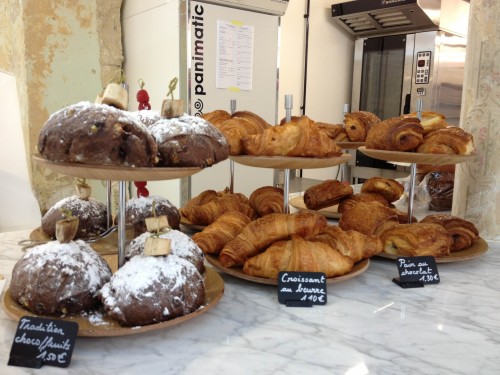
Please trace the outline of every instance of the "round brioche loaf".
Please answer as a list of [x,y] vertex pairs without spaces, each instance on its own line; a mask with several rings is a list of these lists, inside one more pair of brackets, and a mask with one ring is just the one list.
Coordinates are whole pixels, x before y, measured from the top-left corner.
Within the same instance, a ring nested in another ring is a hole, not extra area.
[[42,218],[41,223],[41,230],[55,240],[56,228],[56,222],[64,218],[63,212],[71,212],[72,216],[79,218],[78,228],[74,238],[77,239],[85,239],[99,235],[107,229],[107,208],[104,203],[91,199],[82,199],[75,195],[60,200],[49,209]]
[[109,282],[103,286],[100,292],[102,301],[108,315],[115,319],[125,326],[141,326],[161,322],[185,315],[198,309],[205,302],[205,287],[203,277],[192,263],[175,255],[154,257],[139,255],[132,258],[114,274]]
[[61,109],[50,116],[41,129],[38,142],[38,150],[43,157],[51,161],[63,163],[77,163],[101,165],[118,165],[134,167],[150,167],[155,165],[158,160],[156,143],[146,127],[141,123],[129,112],[106,105],[87,102],[80,102]]
[[[199,272],[203,274],[205,272],[204,259],[203,253],[199,246],[187,235],[177,230],[170,230],[159,235],[160,238],[171,239],[170,249],[171,253],[189,261],[196,267]],[[152,236],[150,232],[145,232],[131,241],[126,247],[125,252],[125,258],[127,261],[135,256],[144,254],[144,247],[147,238]]]
[[108,265],[101,256],[81,240],[62,243],[56,241],[52,241],[29,249],[13,268],[10,290],[12,298],[25,308],[35,313],[52,315],[77,313],[91,309],[97,306],[99,302],[98,293],[101,288],[111,277],[111,271]]
[[176,118],[164,118],[151,125],[149,129],[158,146],[160,160],[157,166],[166,167],[196,167],[203,168],[208,167],[226,159],[229,154],[229,147],[225,137],[217,128],[202,118],[185,114]]
[[[150,196],[146,197],[142,196],[143,197],[133,198],[127,201],[126,206],[126,213],[125,211],[126,223],[132,224],[134,231],[134,235],[137,236],[147,231],[145,220],[146,218],[156,216],[167,216],[169,225],[172,229],[179,229],[180,223],[180,212],[175,205],[165,198],[157,196]],[[153,213],[153,203],[155,207],[155,213]]]

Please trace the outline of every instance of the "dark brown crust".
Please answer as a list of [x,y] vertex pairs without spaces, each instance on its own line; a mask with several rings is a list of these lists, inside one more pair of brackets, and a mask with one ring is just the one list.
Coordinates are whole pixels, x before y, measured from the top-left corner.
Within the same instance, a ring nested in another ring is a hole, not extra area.
[[326,180],[319,184],[312,186],[305,190],[304,195],[304,203],[308,209],[317,210],[335,205],[339,203],[344,199],[352,195],[353,194],[353,190],[352,186],[343,183],[337,180]]
[[423,128],[418,118],[405,118],[395,117],[379,122],[369,130],[366,139],[366,148],[393,151],[413,151],[420,145],[423,143]]
[[454,127],[450,127],[442,129],[436,130],[426,135],[421,145],[417,148],[417,152],[439,154],[451,154],[466,155],[471,153],[474,147],[472,135],[460,128]]
[[427,216],[420,221],[423,223],[434,223],[443,226],[448,232],[452,238],[453,242],[450,248],[451,252],[463,250],[471,246],[473,241],[479,238],[479,232],[473,223],[458,217],[450,215],[433,214]]
[[347,136],[350,141],[355,142],[364,142],[368,133],[372,126],[376,124],[381,121],[379,117],[373,113],[365,111],[355,111],[357,112],[346,113],[344,116],[344,123]]
[[361,188],[361,192],[372,193],[380,194],[390,203],[397,201],[401,197],[404,192],[404,186],[396,180],[387,178],[379,177],[372,177],[364,182]]
[[38,150],[43,157],[54,162],[69,163],[79,163],[101,165],[119,165],[141,167],[153,167],[158,161],[156,143],[146,128],[130,113],[108,106],[82,102],[62,109],[51,115],[40,131],[38,143]]

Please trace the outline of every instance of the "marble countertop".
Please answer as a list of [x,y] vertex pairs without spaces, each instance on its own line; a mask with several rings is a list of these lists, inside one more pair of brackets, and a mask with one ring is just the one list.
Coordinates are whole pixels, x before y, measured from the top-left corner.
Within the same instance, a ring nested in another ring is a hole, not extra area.
[[[48,366],[38,370],[7,366],[10,351],[17,324],[0,310],[0,374],[221,374],[317,374],[339,374],[354,375],[377,374],[500,374],[500,364],[500,244],[489,242],[489,251],[480,257],[462,262],[439,264],[441,283],[413,289],[402,289],[390,280],[398,274],[394,261],[378,258],[372,259],[369,269],[358,277],[340,283],[328,284],[328,304],[311,308],[283,306],[278,303],[276,287],[252,283],[224,274],[225,292],[219,303],[206,313],[175,327],[130,336],[99,338],[77,338],[70,366],[65,369]],[[29,231],[0,233],[0,272],[8,281],[13,266],[22,253],[17,242],[28,237]]]

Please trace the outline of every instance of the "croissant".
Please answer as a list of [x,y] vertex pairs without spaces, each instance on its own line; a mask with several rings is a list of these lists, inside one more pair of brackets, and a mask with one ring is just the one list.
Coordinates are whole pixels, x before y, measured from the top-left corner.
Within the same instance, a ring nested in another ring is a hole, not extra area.
[[182,216],[187,217],[189,212],[194,208],[192,207],[200,206],[205,204],[215,199],[220,197],[229,191],[219,192],[214,191],[216,190],[207,190],[202,192],[198,195],[188,200],[185,204],[180,210]]
[[453,242],[450,248],[451,253],[469,248],[475,240],[479,239],[479,232],[473,223],[458,217],[450,215],[433,214],[427,216],[421,220],[421,223],[433,223],[441,225],[447,230],[451,237]]
[[385,231],[380,237],[384,247],[383,252],[388,254],[404,256],[423,256],[427,255],[436,257],[442,257],[450,255],[450,247],[452,243],[451,237],[444,227],[440,225],[431,223],[412,223],[410,224],[399,224]]
[[356,263],[363,259],[369,258],[381,252],[383,247],[379,237],[372,235],[366,235],[360,232],[352,230],[345,231],[337,226],[329,225],[326,231],[314,236],[306,238],[309,241],[325,243],[345,256],[351,259],[355,263]]
[[212,223],[220,216],[224,213],[232,211],[237,211],[243,213],[251,219],[255,219],[257,216],[256,212],[252,209],[248,202],[248,200],[243,194],[237,193],[232,194],[228,193],[209,202],[203,205],[191,207],[189,210],[184,209],[184,215],[191,223],[199,225],[208,225]]
[[343,125],[337,124],[332,124],[320,122],[316,122],[316,124],[320,130],[326,133],[330,139],[334,140],[336,142],[348,142],[349,140],[345,129]]
[[353,190],[352,186],[343,183],[337,180],[326,180],[318,184],[312,186],[306,189],[303,197],[305,206],[309,209],[316,210],[336,205],[345,198],[349,197],[353,194]]
[[396,180],[387,178],[379,177],[373,177],[366,180],[363,184],[361,188],[361,192],[372,193],[380,194],[390,203],[397,201],[401,197],[404,192],[404,186]]
[[349,141],[356,142],[364,142],[368,133],[369,129],[375,124],[381,121],[379,117],[373,113],[365,111],[358,111],[356,112],[346,113],[344,116],[344,120],[345,130]]
[[[445,116],[439,113],[431,111],[422,111],[420,122],[423,128],[423,134],[425,135],[433,131],[444,128],[448,126]],[[417,112],[413,112],[407,115],[403,115],[403,117],[417,117]]]
[[229,155],[239,155],[243,153],[243,150],[241,142],[243,137],[252,134],[256,134],[262,132],[269,126],[259,121],[254,121],[248,116],[246,117],[232,117],[229,119],[224,121],[216,126],[225,136],[229,146]]
[[[327,134],[328,137],[336,142],[344,142],[349,141],[345,130],[343,125],[336,124],[332,124],[321,122],[314,122],[319,129]],[[303,118],[305,118],[310,121],[313,121],[305,115],[303,116],[291,116],[290,121],[293,122],[297,122]],[[280,121],[280,125],[284,125],[287,122],[285,117]]]
[[214,110],[214,111],[206,113],[204,113],[201,117],[206,120],[208,121],[216,127],[224,121],[229,119],[232,115],[230,113],[224,110]]
[[219,256],[220,263],[225,267],[231,267],[237,265],[243,265],[247,259],[252,257],[263,251],[275,241],[285,239],[294,233],[304,237],[313,235],[322,232],[327,226],[327,221],[325,217],[315,212],[307,211],[302,211],[294,214],[270,214],[249,223],[236,238],[229,242],[222,250]]
[[264,252],[251,258],[246,261],[242,271],[248,275],[272,279],[277,279],[280,271],[323,272],[329,278],[343,275],[351,271],[353,267],[353,261],[327,245],[320,242],[310,242],[297,235],[292,235],[290,240],[283,240],[275,242]]
[[283,189],[278,187],[270,186],[264,186],[253,191],[249,198],[250,205],[257,213],[260,217],[273,213],[283,213],[284,209],[284,196]]
[[227,243],[236,237],[251,220],[247,216],[240,212],[232,211],[223,214],[219,217],[211,224],[206,227],[203,231],[195,233],[192,237],[194,241],[201,249],[204,253],[211,254],[218,254]]
[[442,154],[447,154],[470,155],[474,150],[473,138],[471,134],[458,127],[447,127],[447,128],[434,131],[425,136],[422,144],[417,148],[417,152],[421,153]]
[[264,129],[270,127],[271,125],[262,118],[256,114],[252,112],[248,111],[235,111],[231,117],[234,118],[245,119],[249,121],[251,123],[255,125],[258,125],[259,128]]
[[352,195],[346,198],[339,203],[338,208],[338,212],[342,214],[351,208],[356,204],[360,202],[377,202],[385,206],[389,207],[389,203],[382,195],[375,193],[361,192]]
[[395,117],[380,122],[370,128],[366,137],[366,148],[393,151],[414,151],[419,145],[423,143],[423,128],[418,118],[405,118]]
[[293,121],[277,126],[273,126],[259,134],[250,135],[243,137],[242,142],[244,152],[249,155],[281,156],[304,157],[313,157],[324,158],[341,155],[342,151],[330,138],[315,125],[313,121],[304,116],[297,121]]
[[392,209],[377,202],[360,202],[342,214],[341,218],[339,220],[339,227],[344,230],[355,230],[367,235],[375,235],[380,236],[383,232],[399,223],[397,215]]

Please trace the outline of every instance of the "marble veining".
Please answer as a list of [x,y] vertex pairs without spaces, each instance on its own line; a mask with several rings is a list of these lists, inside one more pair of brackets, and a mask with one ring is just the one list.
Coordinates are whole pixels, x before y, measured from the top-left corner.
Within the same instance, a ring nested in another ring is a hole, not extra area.
[[[398,274],[394,261],[374,258],[366,272],[350,280],[328,285],[328,305],[309,308],[289,308],[278,303],[275,286],[255,284],[223,274],[226,291],[220,302],[210,311],[181,325],[171,328],[132,336],[101,338],[78,338],[70,367],[65,369],[46,366],[40,370],[35,370],[6,366],[17,324],[0,311],[0,373],[5,374],[138,374],[310,374],[339,374],[354,375],[377,374],[450,374],[459,375],[500,373],[498,354],[500,347],[500,282],[497,276],[500,265],[500,244],[489,241],[489,251],[478,259],[438,265],[442,283],[414,289],[401,289],[390,280]],[[0,233],[0,271],[8,280],[13,266],[22,253],[16,242],[29,236],[27,231]]]

